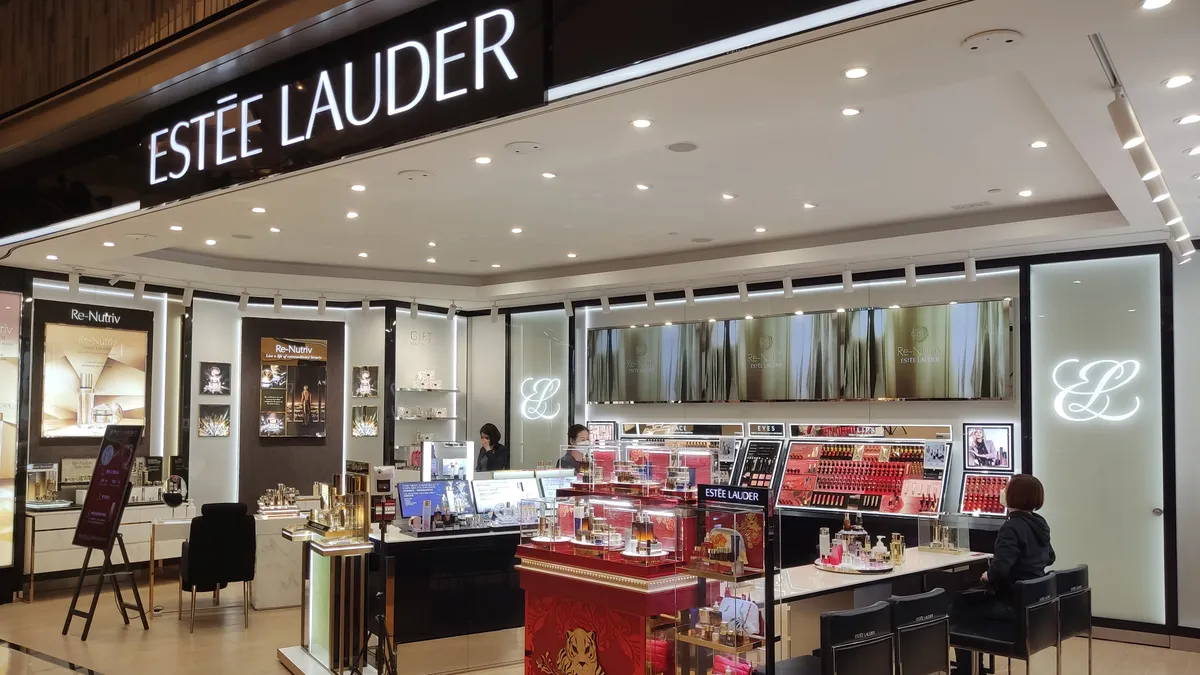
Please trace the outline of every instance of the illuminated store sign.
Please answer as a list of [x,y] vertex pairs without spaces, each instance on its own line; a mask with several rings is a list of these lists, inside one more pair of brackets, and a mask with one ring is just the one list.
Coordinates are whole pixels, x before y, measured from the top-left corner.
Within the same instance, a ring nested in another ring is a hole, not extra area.
[[1126,421],[1136,414],[1141,406],[1140,397],[1133,396],[1124,404],[1117,403],[1110,394],[1124,388],[1136,378],[1142,367],[1137,360],[1096,360],[1085,364],[1078,359],[1068,359],[1059,363],[1052,372],[1052,380],[1058,391],[1053,403],[1056,414],[1063,419],[1072,422],[1085,422],[1098,419],[1111,422]]
[[527,420],[548,420],[555,419],[561,413],[561,405],[553,400],[561,388],[561,380],[557,378],[524,378],[521,387],[521,414]]

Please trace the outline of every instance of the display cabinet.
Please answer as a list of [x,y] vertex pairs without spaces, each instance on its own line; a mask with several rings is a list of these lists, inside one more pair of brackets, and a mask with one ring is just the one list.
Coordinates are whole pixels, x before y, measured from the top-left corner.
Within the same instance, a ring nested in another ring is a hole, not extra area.
[[811,437],[790,439],[778,497],[780,510],[795,509],[837,512],[874,512],[898,515],[933,517],[941,512],[945,489],[945,477],[949,447],[949,441],[900,438]]
[[920,551],[953,554],[970,552],[969,539],[969,518],[958,515],[944,514],[936,518],[922,519],[918,524],[918,546]]
[[421,445],[421,481],[454,480],[473,480],[476,460],[473,442],[436,441],[424,441]]
[[1007,510],[1001,503],[1001,492],[1006,489],[1011,477],[1010,475],[985,474],[964,474],[962,484],[959,513],[966,516],[999,518],[1006,516]]

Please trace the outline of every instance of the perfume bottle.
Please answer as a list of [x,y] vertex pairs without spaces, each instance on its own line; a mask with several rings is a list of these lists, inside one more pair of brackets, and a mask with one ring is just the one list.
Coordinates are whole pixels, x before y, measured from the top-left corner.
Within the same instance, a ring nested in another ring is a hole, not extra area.
[[91,373],[86,373],[81,376],[81,383],[78,392],[79,397],[77,411],[77,425],[83,427],[88,426],[91,422],[91,418],[95,404],[95,396],[93,387],[94,377]]

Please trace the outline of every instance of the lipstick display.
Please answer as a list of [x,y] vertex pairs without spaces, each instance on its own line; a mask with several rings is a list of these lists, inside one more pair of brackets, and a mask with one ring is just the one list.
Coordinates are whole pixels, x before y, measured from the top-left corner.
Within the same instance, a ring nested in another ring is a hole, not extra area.
[[1000,492],[1007,487],[1010,477],[1006,475],[985,475],[969,474],[964,477],[964,483],[962,494],[961,512],[965,514],[992,515],[1000,516],[1005,515],[1006,510],[1000,503]]
[[916,514],[931,514],[939,511],[944,469],[925,467],[925,441],[882,441],[878,439],[833,439],[793,440],[790,445],[778,499],[780,507]]

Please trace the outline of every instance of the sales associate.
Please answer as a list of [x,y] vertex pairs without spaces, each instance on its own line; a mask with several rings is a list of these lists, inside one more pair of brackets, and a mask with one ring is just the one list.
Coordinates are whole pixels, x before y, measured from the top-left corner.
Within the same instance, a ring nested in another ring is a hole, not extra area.
[[557,467],[561,469],[570,469],[577,472],[585,460],[585,450],[590,444],[590,434],[587,426],[576,424],[570,427],[568,431],[568,450],[558,462]]
[[510,453],[508,448],[501,444],[501,433],[493,423],[486,423],[480,430],[480,448],[475,471],[493,471],[510,469]]

